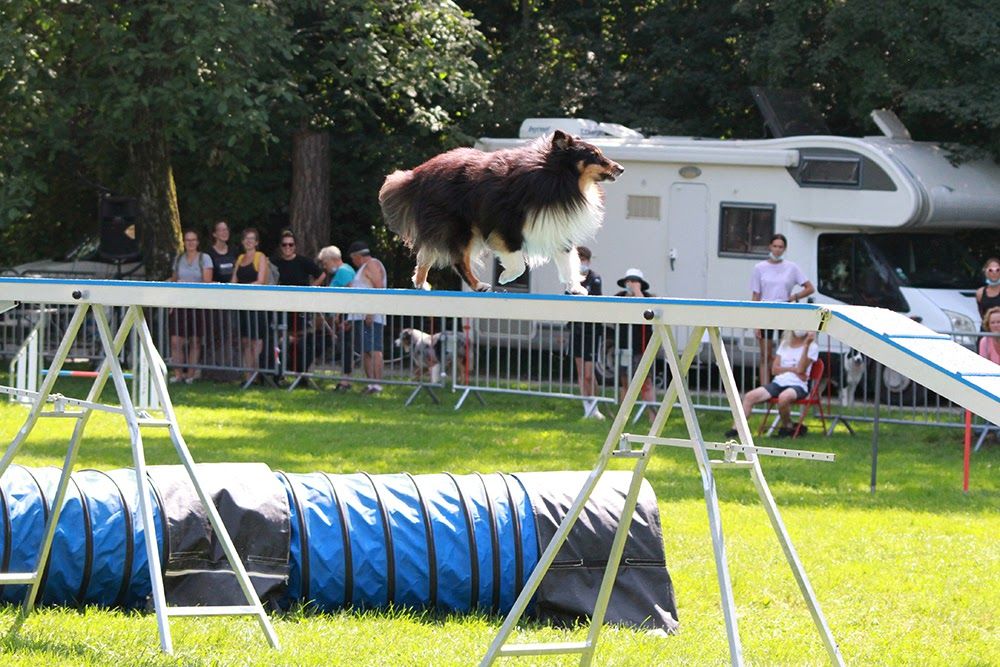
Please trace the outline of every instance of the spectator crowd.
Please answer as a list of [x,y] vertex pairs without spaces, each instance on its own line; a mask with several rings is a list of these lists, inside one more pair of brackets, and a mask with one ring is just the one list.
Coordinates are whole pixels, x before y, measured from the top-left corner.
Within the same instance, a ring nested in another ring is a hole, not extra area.
[[[382,392],[384,314],[357,313],[331,314],[311,323],[309,314],[296,312],[232,311],[171,308],[168,314],[171,348],[172,382],[192,383],[200,377],[199,363],[203,343],[218,348],[237,347],[245,386],[258,382],[274,382],[272,378],[275,364],[285,358],[291,372],[307,371],[315,353],[314,333],[317,329],[335,341],[344,376],[336,387],[341,391],[350,391],[355,358],[359,358],[367,383],[364,392],[374,394]],[[367,242],[355,241],[348,247],[346,263],[339,247],[332,244],[321,249],[315,260],[299,253],[295,234],[290,229],[280,232],[277,251],[271,258],[259,249],[261,239],[259,231],[252,226],[241,230],[239,248],[230,243],[231,230],[227,221],[221,219],[213,225],[209,242],[203,251],[197,230],[187,228],[183,234],[183,249],[173,261],[173,271],[168,280],[183,283],[228,283],[240,285],[275,285],[378,289],[387,288],[387,275],[383,263],[373,256]],[[275,346],[280,342],[288,354],[278,355]]]
[[[286,346],[283,371],[305,373],[314,359],[316,331],[334,343],[340,377],[335,390],[350,391],[354,382],[364,382],[364,393],[382,393],[386,316],[379,313],[340,313],[320,315],[293,312],[235,311],[205,311],[178,307],[169,310],[168,323],[171,353],[171,382],[191,384],[201,377],[202,347],[237,346],[245,385],[277,376],[275,364],[281,363],[274,351],[277,340]],[[344,254],[336,244],[323,247],[314,259],[300,254],[295,234],[290,229],[280,232],[276,254],[270,257],[260,250],[260,232],[252,227],[241,230],[239,247],[231,243],[231,230],[226,220],[216,221],[203,251],[198,231],[188,228],[183,235],[183,249],[174,260],[169,280],[184,283],[228,283],[240,285],[318,286],[351,289],[385,289],[389,280],[385,267],[364,240],[353,241]],[[777,436],[786,437],[798,432],[792,428],[791,406],[809,392],[810,369],[819,356],[814,333],[762,328],[754,332],[759,347],[757,384],[743,395],[743,410],[748,413],[757,403],[772,400],[778,408]],[[585,418],[604,419],[598,400],[598,380],[595,368],[602,351],[614,357],[618,383],[624,393],[650,340],[652,329],[648,324],[609,326],[576,322],[568,326],[577,386]],[[808,298],[816,288],[797,263],[785,257],[789,242],[781,233],[770,237],[767,257],[753,266],[748,283],[750,301],[795,302]],[[1000,364],[1000,259],[991,256],[982,267],[984,283],[975,293],[982,323],[978,352]],[[617,281],[619,297],[649,297],[654,295],[641,267],[631,267]],[[576,249],[580,262],[581,282],[588,295],[603,295],[603,280],[592,265],[594,253],[582,245]],[[640,401],[650,406],[657,401],[651,380],[647,377],[640,389]],[[725,436],[736,437],[735,425]],[[354,377],[359,368],[364,379]]]

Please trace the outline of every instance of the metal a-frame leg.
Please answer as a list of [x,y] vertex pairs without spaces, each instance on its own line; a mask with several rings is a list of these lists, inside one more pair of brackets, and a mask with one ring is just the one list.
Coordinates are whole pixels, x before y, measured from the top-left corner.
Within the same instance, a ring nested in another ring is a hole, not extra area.
[[[12,440],[0,462],[0,478],[5,473],[19,450],[39,419],[43,415],[43,411],[59,376],[59,371],[64,363],[89,309],[89,305],[83,304],[77,308],[57,349],[49,371],[42,383],[23,425]],[[29,588],[22,606],[19,622],[33,609],[35,599],[53,537],[57,520],[62,506],[61,502],[55,502],[49,514],[44,530],[44,535],[33,571],[18,573],[0,573],[0,584],[28,584]],[[76,437],[79,426],[79,422],[68,449],[57,491],[56,501],[64,497],[69,480],[69,476],[76,451]],[[79,415],[82,422],[82,413],[71,413],[75,416]]]
[[[616,578],[646,470],[651,460],[655,445],[647,443],[639,453],[618,450],[614,455],[638,458],[623,506],[592,616],[586,646],[581,656],[580,665],[591,665]],[[654,332],[650,345],[661,346],[666,342],[668,359],[673,358],[675,362],[671,367],[672,380],[650,427],[648,435],[652,437],[660,436],[679,394],[686,398],[686,376],[700,345],[702,328],[696,329],[690,338],[681,360],[677,362],[672,338],[663,336],[667,329],[663,328]]]
[[[30,584],[18,623],[31,612],[38,595],[44,570],[84,429],[91,413],[95,409],[123,414],[129,429],[153,595],[162,651],[172,653],[168,616],[256,615],[271,647],[279,647],[275,633],[214,505],[205,493],[195,474],[193,461],[180,433],[167,390],[163,364],[152,343],[152,338],[139,306],[130,306],[113,340],[109,322],[103,307],[84,303],[78,307],[56,352],[53,362],[24,424],[0,461],[0,476],[5,471],[39,418],[43,416],[66,417],[77,419],[44,533],[34,572],[27,573],[0,573],[0,584]],[[174,443],[249,604],[244,606],[190,607],[166,607],[159,554],[140,430],[141,426],[168,427]],[[89,309],[92,310],[105,354],[103,361],[86,400],[69,399],[52,394],[53,386]],[[132,402],[118,358],[131,330],[138,323],[142,353],[148,362],[155,391],[167,417],[164,421],[140,417]],[[97,403],[109,376],[113,379],[121,407],[104,406]],[[79,407],[76,411],[42,412],[49,400]]]
[[[752,463],[751,476],[795,579],[806,602],[815,625],[820,635],[832,664],[839,665],[844,664],[839,648],[825,619],[805,571],[799,559],[762,471],[758,456],[751,454],[746,457]],[[709,330],[710,340],[741,442],[753,445],[752,435],[739,396],[726,352],[717,329]]]
[[594,490],[601,476],[606,469],[640,393],[643,383],[651,368],[660,345],[659,337],[655,333],[639,361],[598,458],[597,462],[557,530],[543,552],[483,659],[479,665],[483,667],[490,665],[500,656],[531,655],[562,653],[582,653],[585,660],[590,654],[590,641],[541,644],[517,644],[505,645],[546,573]]
[[[764,478],[728,360],[717,327],[708,330],[740,437],[750,447],[740,446],[747,460],[736,460],[730,445],[712,444],[712,449],[726,449],[726,459],[710,460],[687,386],[687,374],[705,328],[695,328],[682,357],[678,359],[672,331],[665,325],[658,324],[630,385],[597,465],[545,551],[481,664],[490,666],[499,655],[534,655],[560,653],[581,653],[580,665],[590,665],[594,654],[644,475],[654,447],[659,444],[684,445],[694,450],[702,478],[732,665],[743,665],[743,658],[731,581],[725,547],[713,467],[749,468],[756,487],[833,663],[843,665],[842,659],[786,531]],[[587,640],[583,642],[509,645],[505,643],[590,495],[611,454],[634,457],[637,461],[596,603]],[[626,448],[610,453],[609,444],[622,436],[622,429],[660,345],[666,346],[672,380],[647,438],[629,438],[646,442],[638,453]],[[680,403],[690,438],[689,442],[658,438],[675,401]],[[775,455],[814,454],[768,449]]]
[[[163,421],[147,420],[147,425],[167,427],[174,446],[203,505],[215,534],[221,545],[248,604],[244,606],[192,607],[167,607],[163,601],[157,609],[158,622],[163,619],[164,628],[166,616],[252,615],[256,617],[271,647],[279,649],[279,643],[269,618],[252,584],[251,580],[215,506],[198,478],[194,461],[179,428],[167,387],[166,378],[162,371],[164,365],[152,341],[152,335],[139,307],[133,307],[139,312],[137,317],[140,347],[149,363],[153,387],[165,417]],[[140,439],[135,471],[144,484],[148,483],[144,473],[145,463],[142,456]],[[120,395],[124,393],[123,406],[128,399],[128,392],[121,377]],[[152,525],[152,515],[149,507],[148,525]],[[162,580],[156,575],[162,593]],[[144,468],[140,477],[139,464]],[[153,565],[150,558],[151,575]],[[146,531],[147,538],[151,531]]]

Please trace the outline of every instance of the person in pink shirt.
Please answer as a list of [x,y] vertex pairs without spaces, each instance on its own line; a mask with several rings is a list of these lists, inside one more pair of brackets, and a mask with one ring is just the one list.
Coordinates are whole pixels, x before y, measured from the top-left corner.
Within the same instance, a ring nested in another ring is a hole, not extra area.
[[995,306],[987,310],[984,316],[984,322],[987,332],[997,336],[984,336],[980,338],[979,347],[979,354],[997,364],[1000,364],[1000,306]]
[[[751,278],[752,300],[770,302],[794,302],[807,297],[816,290],[797,264],[783,258],[787,246],[787,238],[782,234],[773,234],[769,244],[769,258],[755,265]],[[760,347],[759,384],[766,385],[770,380],[770,369],[774,351],[774,337],[782,333],[778,330],[766,329],[754,331]],[[795,293],[795,286],[800,286],[801,290]]]

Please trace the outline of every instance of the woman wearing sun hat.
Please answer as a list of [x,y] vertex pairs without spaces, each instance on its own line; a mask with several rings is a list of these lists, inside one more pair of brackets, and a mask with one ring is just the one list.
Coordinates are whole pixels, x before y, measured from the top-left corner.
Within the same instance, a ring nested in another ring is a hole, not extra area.
[[[622,400],[634,372],[652,334],[651,325],[636,324],[628,325],[619,323],[617,332],[618,362]],[[649,291],[649,284],[639,268],[629,268],[617,284],[624,289],[615,296],[634,297],[649,297],[653,296]],[[648,374],[642,385],[641,400],[645,402],[655,402],[655,395],[651,378]],[[651,422],[654,417],[654,412],[649,413]]]

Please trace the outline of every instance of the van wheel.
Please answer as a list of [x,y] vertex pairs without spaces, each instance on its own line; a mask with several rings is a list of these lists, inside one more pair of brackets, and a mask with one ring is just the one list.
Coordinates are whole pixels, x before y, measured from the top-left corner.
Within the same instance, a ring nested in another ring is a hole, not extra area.
[[[918,405],[926,405],[931,399],[932,394],[927,389],[920,385],[904,374],[883,366],[882,373],[882,404],[900,407],[910,407]],[[874,369],[869,369],[874,378]]]

